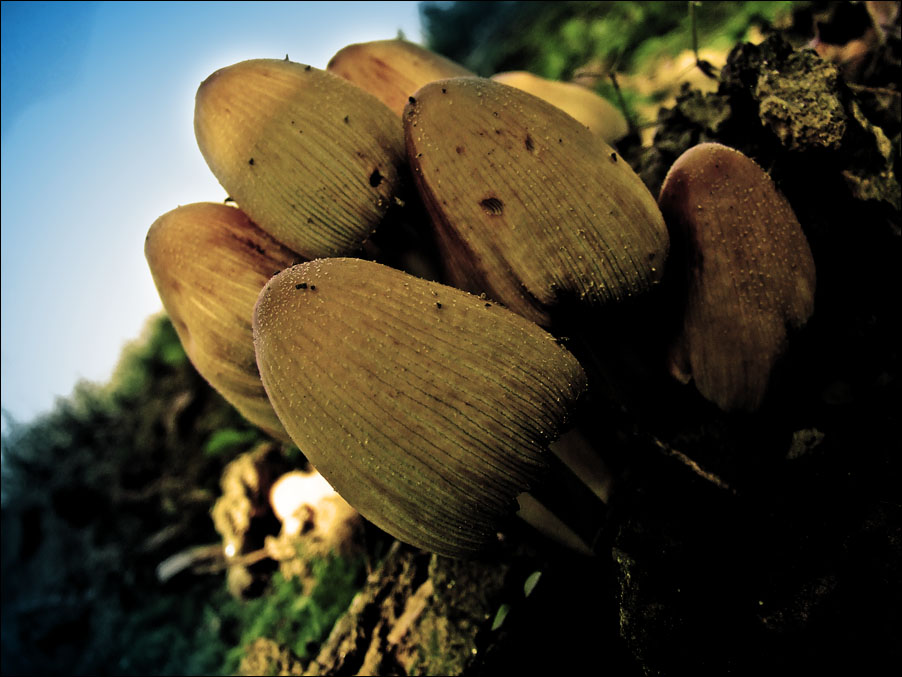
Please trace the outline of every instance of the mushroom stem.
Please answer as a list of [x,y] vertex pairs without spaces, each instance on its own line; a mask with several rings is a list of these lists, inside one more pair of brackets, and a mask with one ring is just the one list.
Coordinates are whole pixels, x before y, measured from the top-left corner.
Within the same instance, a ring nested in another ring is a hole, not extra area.
[[549,445],[549,449],[568,469],[578,477],[582,484],[594,494],[601,502],[606,504],[609,499],[613,477],[610,469],[586,436],[583,431],[575,427],[563,434],[556,441]]
[[[605,501],[602,495],[607,493],[607,481],[609,477],[598,472],[597,455],[591,448],[569,444],[571,440],[566,438],[571,434],[581,444],[585,441],[577,431],[571,431],[550,446],[553,451],[545,481],[533,490],[519,494],[517,500],[520,507],[517,513],[519,517],[546,537],[577,552],[587,555],[598,555],[607,513]],[[560,447],[570,447],[564,454],[571,454],[570,449],[576,450],[569,458],[569,466],[559,457]],[[579,468],[589,470],[589,477],[577,474]]]

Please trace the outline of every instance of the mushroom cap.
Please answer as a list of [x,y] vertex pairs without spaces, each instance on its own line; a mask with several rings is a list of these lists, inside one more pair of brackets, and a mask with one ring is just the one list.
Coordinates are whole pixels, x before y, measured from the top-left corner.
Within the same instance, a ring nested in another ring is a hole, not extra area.
[[464,67],[416,44],[400,39],[394,39],[352,44],[343,48],[332,57],[325,69],[355,84],[378,98],[400,117],[410,97],[422,86],[432,81],[446,78],[476,75]]
[[590,305],[601,305],[647,291],[660,279],[668,247],[668,233],[655,199],[629,165],[609,146],[564,111],[524,91],[484,78],[458,78],[428,83],[415,94],[404,115],[407,152],[421,196],[431,216],[450,279],[453,285],[487,295],[546,327],[552,310],[565,298],[576,299]]
[[261,376],[274,408],[294,442],[340,495],[366,518],[402,541],[451,557],[470,557],[495,542],[500,525],[517,510],[516,497],[537,482],[546,468],[547,445],[559,435],[569,411],[586,386],[585,375],[577,360],[541,328],[508,310],[460,290],[424,280],[370,261],[333,257],[295,266],[273,278],[261,292],[254,315],[255,344]]
[[214,388],[248,420],[278,439],[289,439],[270,404],[257,370],[252,331],[253,308],[260,291],[274,273],[298,262],[300,257],[277,242],[258,228],[238,208],[216,203],[196,203],[176,208],[158,218],[150,228],[145,241],[145,255],[163,304],[194,367]]
[[786,347],[787,329],[801,328],[813,312],[816,278],[811,248],[790,205],[764,170],[742,152],[714,142],[694,146],[681,155],[670,169],[661,188],[659,203],[670,229],[675,251],[685,252],[672,262],[684,266],[686,305],[681,329],[670,354],[670,372],[683,383],[692,379],[701,394],[724,410],[755,410],[763,401],[773,366]]
[[256,224],[280,242],[308,258],[354,253],[373,232],[400,190],[400,168],[404,162],[403,133],[397,117],[376,98],[338,76],[307,66],[283,60],[260,59],[241,62],[216,71],[201,84],[196,95],[195,132],[200,150],[216,178]]
[[525,71],[508,71],[491,75],[492,80],[526,91],[558,107],[586,126],[608,144],[612,144],[627,136],[629,129],[626,119],[619,109],[607,100],[588,88],[574,83],[550,80]]

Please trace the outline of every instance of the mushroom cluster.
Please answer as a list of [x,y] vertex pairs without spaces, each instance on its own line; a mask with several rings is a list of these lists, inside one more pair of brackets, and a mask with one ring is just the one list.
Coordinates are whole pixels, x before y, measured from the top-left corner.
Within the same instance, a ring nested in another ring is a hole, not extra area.
[[[647,293],[669,278],[687,280],[684,332],[672,352],[672,372],[721,407],[755,408],[763,398],[770,370],[785,341],[784,325],[799,326],[811,313],[813,266],[797,221],[764,172],[735,150],[705,147],[676,163],[658,201],[609,142],[624,134],[623,119],[593,93],[541,82],[525,77],[479,78],[460,66],[408,42],[393,40],[346,47],[322,70],[286,60],[255,59],[222,68],[201,83],[196,99],[195,130],[200,152],[235,204],[184,206],[160,218],[147,233],[146,256],[165,307],[196,369],[249,420],[282,440],[291,439],[329,483],[363,516],[402,541],[451,557],[471,557],[491,547],[505,521],[516,509],[535,516],[533,497],[559,472],[554,448],[593,383],[578,360],[563,346],[562,327]],[[393,258],[372,244],[398,211],[436,248],[439,280],[428,280],[379,262]],[[562,455],[574,470],[593,463],[592,452]],[[594,107],[593,129],[576,113]],[[685,267],[684,274],[664,276],[674,264]]]

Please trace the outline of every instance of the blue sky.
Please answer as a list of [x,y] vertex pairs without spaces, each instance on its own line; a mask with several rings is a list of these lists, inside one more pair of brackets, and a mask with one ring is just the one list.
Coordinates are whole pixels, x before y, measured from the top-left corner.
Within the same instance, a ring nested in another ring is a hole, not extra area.
[[129,3],[2,2],[2,267],[2,348],[0,354],[3,409],[21,423],[51,409],[56,397],[69,395],[77,380],[107,381],[124,344],[139,335],[147,317],[162,309],[143,255],[144,236],[154,219],[182,203],[223,200],[226,194],[210,174],[193,138],[193,100],[199,82],[219,68],[249,58],[285,58],[323,68],[331,56],[346,44],[395,37],[400,29],[412,41],[421,42],[418,2],[163,2]]

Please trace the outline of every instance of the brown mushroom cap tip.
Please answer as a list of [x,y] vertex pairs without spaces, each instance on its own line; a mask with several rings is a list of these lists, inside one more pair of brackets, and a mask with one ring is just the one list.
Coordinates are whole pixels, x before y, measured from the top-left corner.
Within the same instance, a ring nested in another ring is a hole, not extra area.
[[548,325],[550,312],[565,298],[577,299],[588,305],[603,305],[646,292],[660,280],[668,248],[667,230],[654,197],[626,162],[617,162],[616,153],[575,119],[547,102],[524,91],[484,78],[453,78],[430,83],[419,89],[404,111],[404,122],[407,153],[419,191],[431,215],[437,240],[453,285],[475,292],[483,292],[538,323]]
[[671,260],[684,271],[686,305],[682,327],[672,349],[670,364],[673,375],[686,384],[692,379],[701,394],[725,410],[755,410],[763,401],[774,365],[786,347],[787,331],[803,326],[814,310],[815,270],[810,247],[791,206],[766,173],[755,162],[737,150],[715,143],[705,143],[689,149],[670,167],[658,200],[671,232],[674,250],[682,252]]

